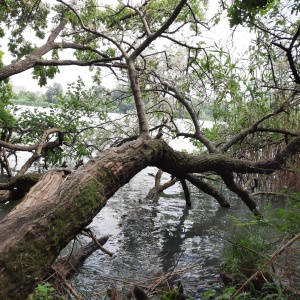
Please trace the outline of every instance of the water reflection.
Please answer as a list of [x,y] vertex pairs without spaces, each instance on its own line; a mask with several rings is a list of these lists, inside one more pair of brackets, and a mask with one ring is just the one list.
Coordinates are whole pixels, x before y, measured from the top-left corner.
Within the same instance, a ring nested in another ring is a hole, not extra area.
[[111,258],[106,256],[99,251],[95,252],[84,264],[80,269],[78,274],[74,279],[74,283],[84,292],[92,292],[104,290],[112,283],[112,278],[118,278],[124,281],[136,281],[159,274],[170,272],[174,269],[185,269],[195,264],[197,265],[179,276],[189,293],[196,293],[203,291],[209,287],[219,287],[221,283],[218,271],[220,261],[220,252],[223,246],[223,237],[227,230],[228,223],[226,217],[228,213],[238,216],[249,215],[248,210],[236,199],[230,199],[234,207],[241,207],[241,209],[227,209],[219,207],[217,202],[211,198],[199,193],[196,189],[192,190],[193,194],[193,203],[191,209],[186,207],[181,187],[179,183],[170,188],[151,201],[143,200],[154,183],[154,178],[148,175],[149,171],[155,173],[155,168],[147,168],[140,173],[110,199],[107,205],[94,220],[92,227],[97,235],[108,234],[112,235],[106,247],[116,254]]
[[22,201],[20,198],[20,200],[8,202],[4,204],[0,204],[0,220],[1,220],[18,204]]

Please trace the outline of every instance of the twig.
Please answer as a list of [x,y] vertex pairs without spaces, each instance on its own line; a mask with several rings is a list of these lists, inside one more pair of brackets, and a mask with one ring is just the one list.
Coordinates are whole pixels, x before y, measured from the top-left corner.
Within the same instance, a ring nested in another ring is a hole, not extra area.
[[88,235],[88,236],[92,238],[92,239],[102,252],[107,254],[112,257],[113,255],[113,253],[104,248],[98,241],[95,234],[90,230],[92,229],[86,229],[84,230]]
[[52,265],[50,269],[55,273],[52,274],[55,274],[62,279],[62,284],[76,299],[80,300],[82,299],[78,294],[71,284],[68,283],[65,279],[60,273],[58,270],[56,270]]
[[[131,286],[137,285],[142,288],[147,289],[147,293],[152,293],[155,288],[157,292],[159,290],[156,288],[158,284],[162,282],[173,276],[175,276],[186,272],[186,271],[191,269],[197,266],[199,264],[194,264],[184,269],[175,271],[172,271],[164,275],[160,276],[150,277],[140,281],[132,282],[128,280],[121,279],[103,275],[98,275],[99,277],[107,279],[111,281],[115,281],[120,282],[126,285]],[[93,295],[93,296],[97,295],[104,294],[107,292],[105,291],[100,291],[94,294]],[[147,284],[145,283],[150,281],[154,281],[150,287],[146,285]],[[152,286],[156,285],[155,286],[155,287]],[[164,291],[159,291],[162,292]]]

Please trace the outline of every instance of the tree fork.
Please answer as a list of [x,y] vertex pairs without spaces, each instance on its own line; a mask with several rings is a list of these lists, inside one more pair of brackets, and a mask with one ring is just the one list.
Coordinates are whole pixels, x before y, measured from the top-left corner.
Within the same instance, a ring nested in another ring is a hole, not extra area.
[[171,179],[163,184],[161,184],[161,177],[163,173],[163,172],[160,168],[157,172],[157,173],[155,176],[155,186],[152,188],[150,190],[145,198],[145,199],[150,200],[154,198],[157,194],[163,191],[176,183],[179,180],[175,177],[172,177]]

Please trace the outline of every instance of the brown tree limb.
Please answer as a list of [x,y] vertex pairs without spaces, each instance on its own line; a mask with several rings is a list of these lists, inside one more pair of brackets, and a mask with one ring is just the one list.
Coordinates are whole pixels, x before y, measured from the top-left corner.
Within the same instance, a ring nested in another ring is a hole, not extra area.
[[92,66],[103,67],[112,68],[123,69],[127,69],[127,65],[125,64],[114,62],[109,62],[114,60],[112,59],[108,60],[106,59],[99,59],[95,60],[88,61],[76,60],[40,60],[35,63],[35,66],[39,65],[42,66]]
[[40,59],[42,56],[49,52],[56,47],[57,47],[57,45],[54,41],[65,26],[66,25],[66,21],[62,18],[61,22],[56,27],[49,36],[47,42],[43,45],[24,58],[24,59],[11,64],[0,68],[0,81],[5,79],[11,76],[22,72],[33,67]]
[[186,204],[187,206],[191,206],[192,202],[191,204],[191,199],[189,189],[185,180],[186,179],[180,179],[181,184],[184,192]]
[[164,172],[160,169],[159,169],[156,174],[155,179],[155,186],[151,189],[150,190],[145,198],[145,199],[150,200],[154,198],[157,194],[163,191],[176,183],[179,180],[175,177],[173,177],[168,181],[163,184],[161,184],[161,177],[163,173]]
[[[21,175],[25,174],[25,172],[29,169],[31,165],[41,157],[42,149],[44,148],[46,140],[49,135],[53,133],[59,133],[63,134],[65,132],[60,129],[56,128],[52,128],[45,131],[44,132],[36,149],[32,156],[28,159],[15,176],[15,178]],[[62,140],[60,137],[58,140],[58,145],[56,146],[61,146],[62,144]]]
[[[0,145],[6,148],[18,151],[30,151],[35,150],[31,157],[26,161],[14,177],[8,182],[0,183],[0,190],[10,190],[14,189],[17,185],[16,184],[17,179],[21,176],[24,175],[34,162],[38,160],[41,156],[41,153],[43,149],[47,148],[51,149],[52,148],[58,147],[62,145],[63,139],[62,137],[65,132],[59,129],[55,128],[50,128],[52,129],[45,130],[40,140],[39,144],[30,146],[26,146],[14,145],[0,140]],[[53,133],[58,133],[61,135],[54,141],[50,142],[46,142],[47,137]]]
[[[164,81],[161,82],[164,87],[166,92],[168,93],[172,92],[172,96],[176,98],[185,108],[189,114],[193,123],[195,129],[195,133],[191,134],[192,137],[198,140],[203,143],[210,153],[215,153],[218,151],[217,150],[209,140],[204,136],[201,133],[198,119],[194,111],[187,101],[185,99],[183,95],[177,90],[175,86],[168,83]],[[156,77],[160,79],[156,74]],[[180,136],[180,134],[177,135]]]
[[[99,249],[99,245],[100,243],[101,247],[106,243],[109,237],[105,236],[97,239],[96,238],[97,244],[94,240],[86,245],[77,250],[73,253],[70,254],[72,255],[67,255],[61,258],[53,264],[53,267],[61,276],[63,278],[66,280],[69,276],[77,272],[78,267],[80,267],[87,257],[89,257],[95,250]],[[50,271],[49,276],[51,276],[52,272],[51,273]]]
[[88,228],[83,231],[86,232],[89,237],[92,238],[92,239],[94,242],[103,253],[108,254],[111,258],[113,255],[113,253],[104,248],[101,244],[102,243],[99,243],[97,238],[95,234],[93,233],[91,229]]
[[134,60],[146,49],[149,45],[169,28],[176,19],[184,6],[186,5],[187,1],[188,0],[181,0],[174,10],[172,14],[166,21],[156,32],[152,33],[150,33],[146,39],[136,48],[130,56],[131,59]]
[[234,181],[234,177],[232,173],[228,171],[225,171],[220,174],[227,188],[239,196],[248,207],[254,214],[255,216],[259,216],[260,217],[261,215],[257,209],[257,206],[255,201],[251,194],[249,193]]
[[[35,150],[39,147],[40,143],[35,145],[28,146],[22,145],[13,144],[0,140],[0,146],[4,147],[5,148],[17,151],[21,151],[28,152]],[[58,140],[56,141],[48,142],[43,144],[43,148],[52,148],[58,145]],[[61,130],[57,129],[56,128],[57,132],[62,132]]]
[[208,195],[211,196],[217,200],[221,207],[229,208],[230,206],[229,202],[226,199],[220,192],[213,187],[208,184],[196,176],[192,174],[186,174],[185,177],[188,181],[198,188],[203,192]]
[[49,279],[49,280],[54,287],[57,293],[62,295],[65,296],[66,292],[68,296],[72,296],[76,298],[75,299],[81,300],[82,299],[78,294],[74,288],[72,284],[67,282],[64,277],[62,277],[60,273],[52,266],[51,268],[50,266],[50,271],[52,272],[51,276]]

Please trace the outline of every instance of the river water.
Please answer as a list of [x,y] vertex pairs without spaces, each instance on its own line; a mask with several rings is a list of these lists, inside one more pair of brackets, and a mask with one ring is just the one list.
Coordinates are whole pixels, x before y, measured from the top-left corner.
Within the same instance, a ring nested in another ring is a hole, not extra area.
[[[228,209],[220,207],[216,201],[192,187],[192,208],[186,208],[183,191],[179,183],[176,184],[157,196],[152,200],[144,200],[150,188],[154,186],[154,178],[148,174],[156,173],[157,168],[147,168],[141,172],[111,198],[90,226],[97,236],[111,235],[105,247],[114,254],[112,258],[98,250],[89,257],[80,269],[78,274],[73,278],[73,282],[86,299],[99,299],[103,292],[111,285],[123,285],[123,282],[142,282],[148,278],[160,276],[169,272],[186,269],[182,274],[169,279],[170,283],[181,280],[187,292],[193,295],[198,295],[208,289],[221,287],[222,283],[218,272],[221,261],[221,253],[224,243],[224,237],[230,229],[230,222],[227,217],[229,214],[237,217],[250,216],[248,209],[237,199],[231,196],[230,201],[234,208]],[[165,173],[163,180],[168,180],[169,176]]]
[[[145,196],[154,185],[154,179],[157,169],[153,167],[148,167],[135,176],[132,180],[118,191],[95,218],[90,227],[97,236],[111,235],[104,247],[115,254],[111,257],[98,250],[91,255],[78,270],[78,274],[73,277],[72,281],[84,299],[101,299],[109,285],[125,286],[125,282],[140,282],[140,284],[149,284],[149,279],[182,270],[182,273],[169,278],[168,282],[172,284],[180,279],[186,291],[192,295],[196,296],[208,289],[221,287],[222,283],[218,272],[221,261],[222,263],[221,253],[224,243],[224,237],[231,229],[227,216],[232,215],[238,217],[251,215],[248,210],[239,200],[227,192],[232,208],[228,209],[221,208],[213,198],[207,196],[191,186],[192,202],[192,208],[186,208],[182,186],[177,183],[158,195],[152,200],[145,200]],[[191,152],[194,148],[186,141],[182,139],[170,143],[177,150],[186,149]],[[7,204],[0,207],[0,219],[15,205]],[[169,174],[163,174],[162,182],[170,179]],[[219,183],[215,184],[221,191],[225,188]],[[79,244],[89,242],[84,236]]]

